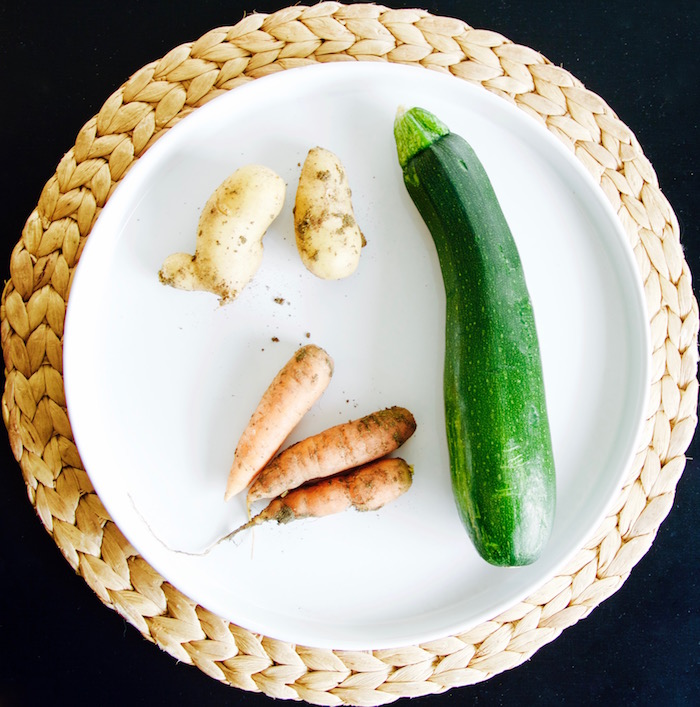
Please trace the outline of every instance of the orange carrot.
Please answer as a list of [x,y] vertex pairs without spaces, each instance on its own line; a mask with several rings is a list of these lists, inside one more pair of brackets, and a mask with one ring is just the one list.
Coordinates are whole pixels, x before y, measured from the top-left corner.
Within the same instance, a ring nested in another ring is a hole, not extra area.
[[275,454],[290,433],[327,387],[333,372],[333,362],[329,355],[320,347],[311,344],[300,348],[275,377],[263,395],[237,445],[228,478],[225,494],[226,501],[244,489]]
[[377,510],[400,496],[408,490],[412,483],[413,468],[400,458],[385,458],[370,463],[341,475],[318,480],[290,491],[283,496],[275,498],[264,510],[221,540],[226,540],[241,531],[268,521],[275,521],[280,524],[303,518],[318,518],[342,512],[352,508],[361,511]]
[[263,468],[249,489],[247,500],[249,506],[257,500],[276,497],[309,481],[330,476],[380,458],[390,453],[406,441],[416,429],[416,423],[412,414],[404,408],[392,407],[366,416],[361,419],[338,425],[288,447]]

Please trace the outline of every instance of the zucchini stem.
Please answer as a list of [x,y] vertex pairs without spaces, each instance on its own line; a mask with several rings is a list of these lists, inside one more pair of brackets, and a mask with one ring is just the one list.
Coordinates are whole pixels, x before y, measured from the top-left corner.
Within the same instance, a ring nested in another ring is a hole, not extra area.
[[397,112],[394,124],[394,132],[400,166],[404,167],[412,157],[428,147],[450,132],[448,127],[429,111],[419,107],[414,107],[407,110],[400,107]]

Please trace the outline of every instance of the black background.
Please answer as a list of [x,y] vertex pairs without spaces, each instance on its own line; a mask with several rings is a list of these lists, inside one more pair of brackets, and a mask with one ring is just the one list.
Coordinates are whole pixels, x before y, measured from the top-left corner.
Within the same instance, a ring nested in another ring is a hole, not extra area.
[[[247,11],[271,12],[291,3],[199,1],[92,3],[73,1],[57,3],[3,3],[0,10],[2,177],[2,278],[9,277],[9,255],[45,183],[83,125],[130,74],[179,44],[196,39],[214,27],[235,24]],[[0,477],[0,629],[0,705],[70,704],[131,705],[265,705],[272,699],[221,685],[194,668],[177,662],[145,639],[119,616],[105,607],[66,563],[27,500],[21,473],[2,435]],[[635,133],[657,173],[661,187],[679,218],[686,257],[694,274],[700,271],[700,235],[697,224],[698,30],[700,11],[696,0],[652,2],[573,0],[515,2],[466,0],[462,2],[426,2],[420,6],[435,14],[459,17],[475,27],[494,30],[537,51],[573,74],[605,100]],[[522,666],[480,684],[412,701],[424,707],[465,702],[480,705],[568,704],[680,705],[700,703],[698,662],[700,638],[697,523],[700,498],[696,441],[691,446],[686,471],[678,484],[675,504],[649,551],[620,590]],[[394,8],[417,4],[394,2]]]

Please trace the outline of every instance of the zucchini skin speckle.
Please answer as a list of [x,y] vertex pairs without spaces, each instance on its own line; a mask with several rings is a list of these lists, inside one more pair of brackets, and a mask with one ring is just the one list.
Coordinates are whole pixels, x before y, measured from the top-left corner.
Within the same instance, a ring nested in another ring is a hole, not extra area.
[[539,344],[534,314],[518,250],[486,171],[470,145],[463,138],[449,131],[435,116],[421,109],[412,109],[396,117],[395,135],[406,188],[431,234],[438,254],[446,295],[444,399],[451,479],[458,512],[480,556],[496,566],[519,566],[533,563],[541,554],[551,534],[556,504],[556,479]]

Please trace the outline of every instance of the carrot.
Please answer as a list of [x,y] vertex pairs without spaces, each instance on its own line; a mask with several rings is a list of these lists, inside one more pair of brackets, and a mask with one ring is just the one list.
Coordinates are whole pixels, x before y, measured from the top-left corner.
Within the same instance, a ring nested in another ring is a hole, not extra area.
[[352,470],[344,474],[318,480],[290,491],[283,496],[275,498],[264,510],[221,540],[227,540],[239,532],[268,521],[275,521],[279,524],[285,524],[291,521],[306,518],[318,518],[342,512],[353,508],[358,511],[368,511],[377,510],[396,499],[408,490],[412,484],[413,468],[400,458],[384,458]]
[[383,457],[403,444],[415,431],[416,423],[412,414],[404,408],[394,407],[371,414],[357,420],[338,425],[288,447],[263,468],[249,489],[247,500],[248,506],[260,499],[272,498],[312,480],[327,477]]
[[321,347],[310,344],[299,349],[275,377],[263,395],[237,445],[228,478],[225,494],[226,501],[244,489],[275,454],[293,429],[321,395],[329,383],[333,372],[333,360]]

